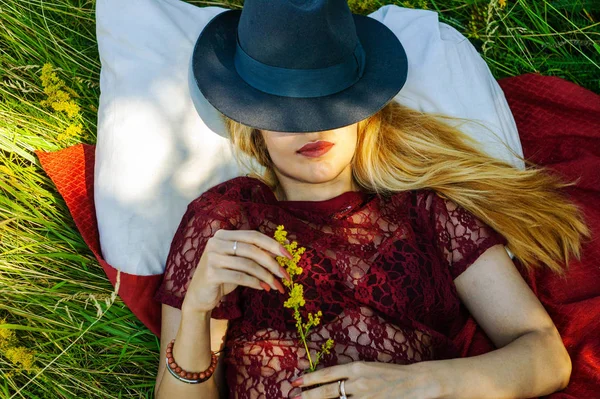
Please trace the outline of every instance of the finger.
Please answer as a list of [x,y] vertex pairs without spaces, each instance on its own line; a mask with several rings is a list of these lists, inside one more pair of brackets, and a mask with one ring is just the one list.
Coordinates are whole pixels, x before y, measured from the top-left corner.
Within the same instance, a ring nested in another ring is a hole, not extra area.
[[[255,230],[231,230],[221,229],[216,232],[214,236],[224,240],[244,242],[255,245],[278,256],[285,256],[292,260],[293,258],[286,249],[273,238]],[[233,254],[231,246],[231,252],[227,253]]]
[[299,386],[303,387],[332,382],[347,378],[353,375],[358,375],[357,370],[360,366],[360,362],[352,362],[345,364],[332,366],[317,370],[313,372],[302,375],[301,377],[291,382],[291,386]]
[[[242,242],[238,242],[236,249],[236,257],[243,257],[251,259],[271,272],[281,278],[285,278],[290,280],[290,277],[286,270],[266,251],[255,245]],[[227,253],[229,247],[233,248],[233,244],[229,241],[216,238],[217,244],[220,248],[220,252]],[[272,285],[270,277],[264,281]]]
[[240,271],[251,275],[264,282],[281,293],[285,293],[283,285],[266,269],[261,265],[257,263],[253,260],[245,257],[223,255],[219,253],[215,253],[214,258],[214,262],[221,268],[225,268]]
[[[298,398],[307,399],[335,398],[340,398],[339,383],[336,381],[332,383],[327,383],[318,387],[317,387],[303,391],[300,396],[295,397],[294,399]],[[347,389],[345,389],[346,395],[350,395]]]
[[215,273],[218,280],[223,283],[229,283],[244,286],[261,290],[263,290],[259,279],[243,272],[227,269],[217,269]]

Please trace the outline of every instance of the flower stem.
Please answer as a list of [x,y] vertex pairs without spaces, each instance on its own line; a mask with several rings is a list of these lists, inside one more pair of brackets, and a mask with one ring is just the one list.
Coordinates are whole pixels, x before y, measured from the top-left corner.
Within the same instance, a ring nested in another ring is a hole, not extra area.
[[303,341],[307,354],[309,361],[310,366],[311,370],[313,368],[313,364],[311,358],[309,350],[307,346],[306,340],[304,336],[303,337]]
[[[309,350],[306,341],[306,335],[305,335],[303,330],[300,324],[300,328],[298,330],[300,334],[301,338],[302,341],[306,350],[307,355],[311,369],[312,369],[313,365]],[[299,314],[299,310],[297,308],[296,310]]]

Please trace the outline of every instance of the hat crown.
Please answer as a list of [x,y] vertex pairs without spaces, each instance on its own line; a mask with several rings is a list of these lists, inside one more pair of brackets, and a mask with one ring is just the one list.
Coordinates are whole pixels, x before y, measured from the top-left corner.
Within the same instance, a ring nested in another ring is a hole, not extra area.
[[352,53],[358,41],[354,19],[346,1],[347,0],[246,0],[240,16],[238,27],[238,39],[241,47],[251,57],[265,64],[283,68],[305,69],[322,68],[337,64],[342,59]]

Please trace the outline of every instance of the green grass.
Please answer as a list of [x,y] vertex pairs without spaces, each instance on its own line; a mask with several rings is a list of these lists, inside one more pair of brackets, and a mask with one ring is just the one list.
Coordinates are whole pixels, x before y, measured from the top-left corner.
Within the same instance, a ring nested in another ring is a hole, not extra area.
[[[113,294],[113,289],[100,266],[78,232],[63,199],[43,171],[33,150],[53,151],[79,143],[95,144],[100,65],[95,41],[94,2],[78,0],[0,0],[0,201],[0,322],[0,398],[152,398],[160,343]],[[466,35],[482,54],[497,79],[533,72],[561,77],[600,94],[600,3],[596,0],[561,0],[509,1],[501,8],[496,1],[370,1],[349,0],[353,12],[367,14],[386,4],[438,11],[441,20]],[[80,108],[70,116],[43,104],[48,98],[42,86],[42,66],[50,63],[56,76],[55,85],[64,80],[64,90],[71,95],[65,102]],[[238,8],[242,2],[189,2],[198,6],[209,5]]]

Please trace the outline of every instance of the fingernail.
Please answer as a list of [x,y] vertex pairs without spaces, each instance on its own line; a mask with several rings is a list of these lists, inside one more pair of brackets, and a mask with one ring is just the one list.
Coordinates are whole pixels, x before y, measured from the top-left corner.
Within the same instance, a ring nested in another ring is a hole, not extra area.
[[288,281],[291,281],[291,277],[288,272],[284,268],[280,266],[280,269],[282,273]]
[[259,281],[260,286],[265,290],[268,292],[271,290],[271,287],[267,284],[266,283],[261,281],[260,283]]
[[274,284],[281,293],[284,294],[285,292],[285,290],[283,286],[279,281],[275,280],[274,283]]
[[290,259],[293,259],[293,257],[285,247],[281,246],[281,252],[282,254]]
[[295,387],[297,387],[303,384],[303,379],[304,378],[300,377],[295,380],[291,382],[291,385]]
[[280,269],[273,273],[280,278],[284,278],[284,276],[281,270],[281,266]]
[[298,395],[292,398],[293,399],[301,399],[301,395]]

